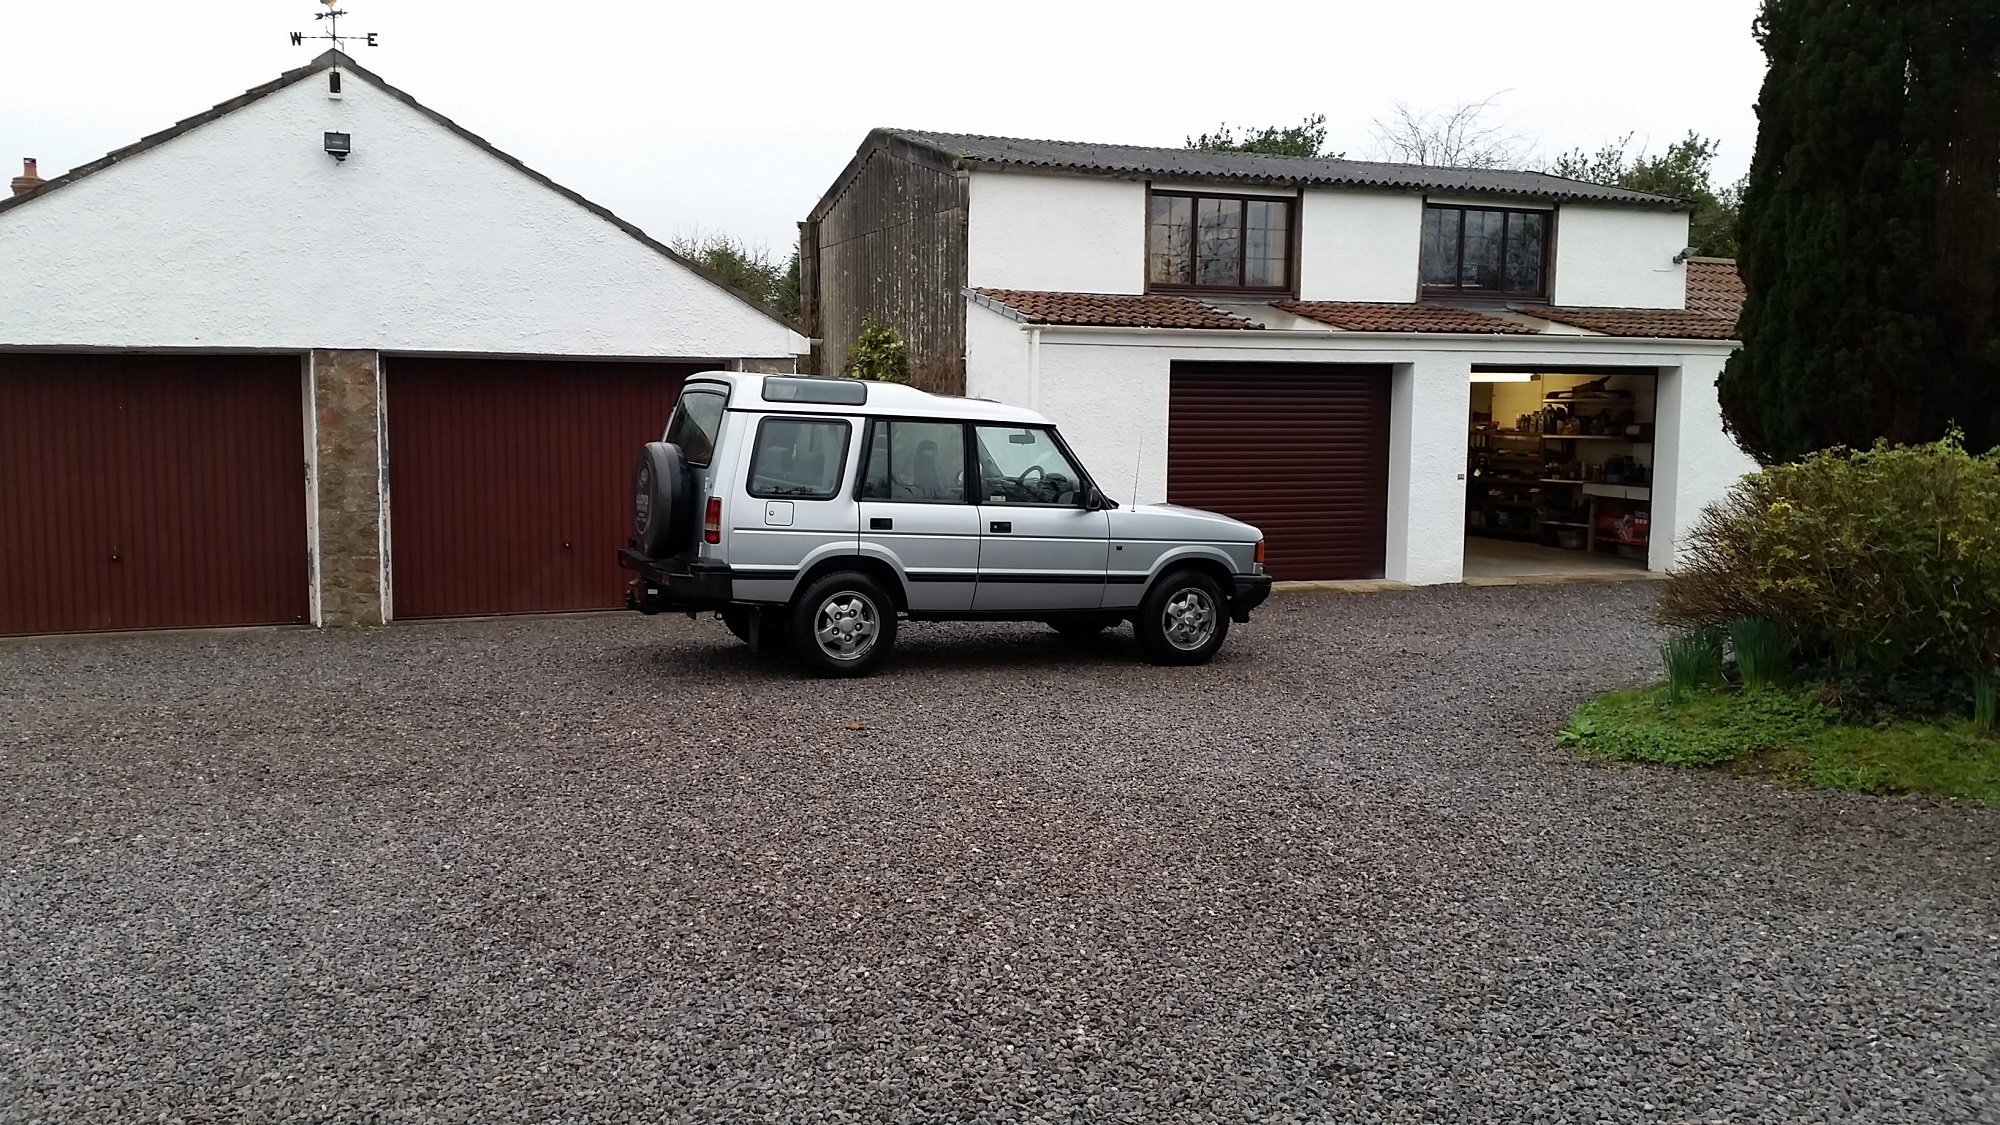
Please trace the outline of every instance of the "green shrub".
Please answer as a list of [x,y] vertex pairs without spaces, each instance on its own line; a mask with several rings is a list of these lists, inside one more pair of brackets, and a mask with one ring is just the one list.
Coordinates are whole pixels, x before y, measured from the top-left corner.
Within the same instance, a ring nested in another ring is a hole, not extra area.
[[1680,627],[1723,626],[1742,618],[1761,617],[1775,623],[1809,656],[1884,671],[1942,663],[1974,674],[2000,665],[2000,455],[1968,455],[1956,435],[1928,445],[1825,450],[1747,476],[1695,522],[1682,568],[1664,586],[1659,612],[1663,623]]
[[1719,684],[1722,677],[1723,657],[1723,632],[1711,626],[1698,626],[1671,639],[1661,650],[1666,669],[1670,700],[1676,703],[1683,702],[1692,692]]
[[1790,641],[1775,623],[1763,617],[1738,618],[1729,625],[1729,634],[1739,676],[1745,688],[1757,689],[1773,686],[1783,676],[1790,653]]
[[864,314],[856,341],[849,347],[846,375],[861,379],[905,383],[909,382],[909,365],[904,340],[894,328],[876,320],[869,314]]
[[2000,748],[1992,735],[1963,720],[1894,720],[1859,726],[1841,722],[1819,685],[1778,686],[1766,691],[1699,690],[1680,702],[1669,702],[1665,684],[1642,689],[1611,693],[1582,705],[1558,736],[1558,743],[1593,757],[1697,768],[1727,767],[1734,772],[1777,777],[1823,788],[1872,792],[1921,791],[2000,805]]
[[1762,751],[1797,751],[1831,723],[1834,717],[1809,693],[1765,692],[1752,695],[1721,691],[1695,690],[1675,700],[1656,687],[1608,694],[1581,706],[1558,737],[1558,743],[1601,757],[1687,767],[1708,767]]

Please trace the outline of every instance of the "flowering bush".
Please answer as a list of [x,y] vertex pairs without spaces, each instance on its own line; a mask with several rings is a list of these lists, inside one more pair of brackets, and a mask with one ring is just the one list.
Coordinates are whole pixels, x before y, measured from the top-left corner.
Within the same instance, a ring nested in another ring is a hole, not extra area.
[[2000,662],[2000,454],[1970,455],[1957,434],[1927,445],[1822,450],[1746,477],[1696,521],[1685,561],[1663,590],[1659,613],[1663,622],[1679,626],[1722,626],[1743,618],[1766,618],[1785,630],[1802,651],[1850,667],[1954,666],[1983,681]]

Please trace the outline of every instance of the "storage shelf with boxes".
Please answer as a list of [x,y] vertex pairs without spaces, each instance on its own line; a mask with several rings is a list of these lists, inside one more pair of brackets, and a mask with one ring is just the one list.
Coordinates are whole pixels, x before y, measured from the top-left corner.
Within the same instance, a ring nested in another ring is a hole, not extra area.
[[1502,538],[1644,566],[1649,538],[1655,407],[1655,377],[1651,370],[1603,373],[1475,373],[1473,377],[1467,470],[1466,530],[1469,536]]

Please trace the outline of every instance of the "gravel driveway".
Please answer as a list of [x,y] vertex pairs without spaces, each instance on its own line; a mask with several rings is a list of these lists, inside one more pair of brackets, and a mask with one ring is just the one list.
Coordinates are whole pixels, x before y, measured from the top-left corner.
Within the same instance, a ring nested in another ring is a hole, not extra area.
[[756,660],[712,621],[614,616],[411,625],[365,632],[284,631],[0,642],[0,1121],[1247,1121],[1642,1122],[2000,1121],[2000,809],[1791,791],[1715,776],[1579,764],[1547,748],[1568,705],[1650,673],[1649,584],[1277,597],[1206,669],[1160,669],[1135,662],[1129,629],[1076,649],[1036,626],[912,626],[886,672],[866,682],[809,682]]

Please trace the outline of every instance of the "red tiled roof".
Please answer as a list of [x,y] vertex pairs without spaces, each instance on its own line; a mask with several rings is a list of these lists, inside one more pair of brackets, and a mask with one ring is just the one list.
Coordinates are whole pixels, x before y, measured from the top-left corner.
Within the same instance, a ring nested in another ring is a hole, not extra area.
[[1229,329],[1261,329],[1262,324],[1220,310],[1194,299],[1170,296],[1147,296],[984,289],[972,291],[1018,314],[1029,323],[1101,327]]
[[[1452,334],[1533,335],[1544,331],[1534,320],[1563,324],[1614,337],[1727,340],[1736,338],[1732,298],[1740,304],[1741,284],[1729,260],[1691,261],[1688,310],[1575,307],[1515,306],[1510,310],[1524,321],[1476,309],[1416,303],[1316,302],[1285,299],[1271,302],[1274,308],[1344,331]],[[1191,297],[979,289],[967,291],[974,299],[1027,323],[1087,327],[1117,327],[1249,330],[1263,328],[1261,324]]]
[[1539,330],[1531,325],[1474,310],[1444,306],[1392,303],[1280,301],[1273,302],[1275,307],[1301,317],[1337,328],[1350,331],[1493,334],[1534,334]]
[[1611,336],[1650,338],[1695,339],[1735,339],[1735,322],[1731,319],[1702,312],[1658,309],[1581,308],[1554,308],[1534,307],[1517,310],[1527,315]]
[[1734,259],[1693,258],[1686,263],[1686,309],[1725,318],[1733,323],[1737,320],[1745,297],[1745,288]]

